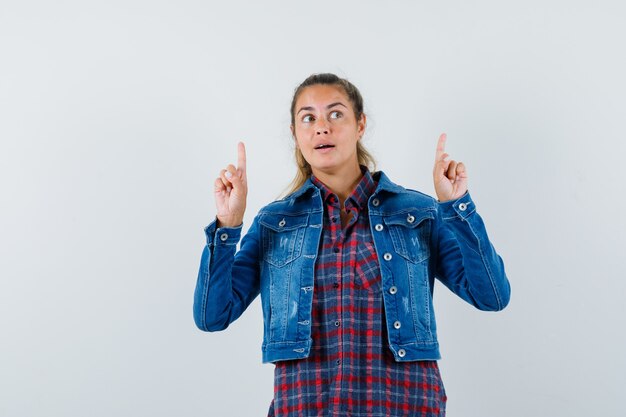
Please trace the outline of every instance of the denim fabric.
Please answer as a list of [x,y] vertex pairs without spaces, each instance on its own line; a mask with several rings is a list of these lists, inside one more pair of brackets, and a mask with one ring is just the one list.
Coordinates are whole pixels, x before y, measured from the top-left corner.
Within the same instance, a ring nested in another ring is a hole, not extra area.
[[[383,297],[389,346],[396,361],[435,360],[440,359],[432,297],[435,278],[464,300],[482,310],[498,311],[504,308],[510,300],[510,285],[505,273],[503,261],[489,240],[485,226],[469,193],[456,200],[440,203],[428,195],[393,184],[380,170],[373,175],[379,184],[368,202],[369,221],[382,276]],[[194,298],[193,314],[196,325],[204,331],[223,331],[243,313],[260,293],[264,322],[262,357],[263,363],[308,357],[311,346],[311,318],[314,271],[322,229],[323,204],[319,189],[308,180],[301,188],[283,199],[263,207],[255,217],[238,250],[236,246],[240,239],[242,227],[217,228],[215,220],[205,228],[206,244],[203,249]],[[394,328],[395,321],[411,324]]]

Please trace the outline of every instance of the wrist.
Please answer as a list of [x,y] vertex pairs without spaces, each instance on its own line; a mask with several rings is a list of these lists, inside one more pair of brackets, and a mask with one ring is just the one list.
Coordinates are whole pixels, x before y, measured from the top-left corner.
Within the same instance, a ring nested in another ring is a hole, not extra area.
[[228,227],[232,228],[240,226],[243,222],[243,218],[229,218],[216,216],[216,224],[217,228],[226,227]]

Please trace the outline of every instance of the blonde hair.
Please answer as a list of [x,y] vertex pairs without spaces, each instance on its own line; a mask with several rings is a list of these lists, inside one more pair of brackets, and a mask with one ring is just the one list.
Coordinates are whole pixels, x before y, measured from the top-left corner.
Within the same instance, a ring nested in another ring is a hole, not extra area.
[[[294,138],[294,154],[297,171],[295,176],[289,185],[284,195],[291,194],[302,186],[312,174],[312,170],[310,165],[305,159],[300,150],[295,144],[295,108],[297,99],[304,89],[309,86],[322,84],[327,85],[334,85],[343,89],[352,105],[354,110],[355,120],[360,120],[363,113],[363,99],[358,89],[351,83],[347,80],[330,73],[323,73],[321,74],[313,74],[306,79],[295,89],[290,109],[291,115],[291,125]],[[363,165],[373,172],[376,168],[376,164],[374,158],[361,142],[362,139],[357,142],[357,157],[359,165]]]

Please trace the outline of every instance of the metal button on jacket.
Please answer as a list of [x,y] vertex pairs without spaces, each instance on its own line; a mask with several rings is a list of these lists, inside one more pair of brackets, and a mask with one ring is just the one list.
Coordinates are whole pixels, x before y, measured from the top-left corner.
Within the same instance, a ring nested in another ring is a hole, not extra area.
[[404,357],[406,353],[407,352],[403,349],[401,349],[398,351],[398,355],[401,357]]
[[415,221],[415,217],[413,215],[409,214],[407,217],[407,222],[409,223],[413,223]]
[[459,206],[458,206],[461,211],[465,211],[467,207],[468,206],[464,203],[460,203]]
[[284,218],[279,222],[279,227],[281,227],[285,226],[286,222]]
[[392,258],[392,257],[391,253],[385,253],[383,256],[384,260],[387,261],[391,260]]
[[375,207],[379,206],[380,202],[379,199],[375,198],[372,201],[372,205]]
[[397,292],[397,287],[395,286],[393,286],[389,288],[389,293],[394,294]]
[[220,235],[220,240],[222,241],[226,241],[228,238],[228,234],[226,233],[224,233]]
[[394,324],[394,328],[399,329],[401,326],[401,322],[399,321],[395,321]]
[[375,230],[378,231],[382,231],[384,227],[383,226],[382,224],[376,224],[375,226]]

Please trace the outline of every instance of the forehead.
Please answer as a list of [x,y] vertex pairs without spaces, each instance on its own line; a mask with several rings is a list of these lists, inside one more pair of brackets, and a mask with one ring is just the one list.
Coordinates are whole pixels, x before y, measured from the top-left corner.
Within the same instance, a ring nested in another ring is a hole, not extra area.
[[336,102],[341,102],[348,106],[351,104],[347,96],[342,87],[333,85],[316,84],[318,85],[307,86],[303,89],[297,99],[297,108],[304,106],[315,106],[317,105],[322,106],[329,103]]

